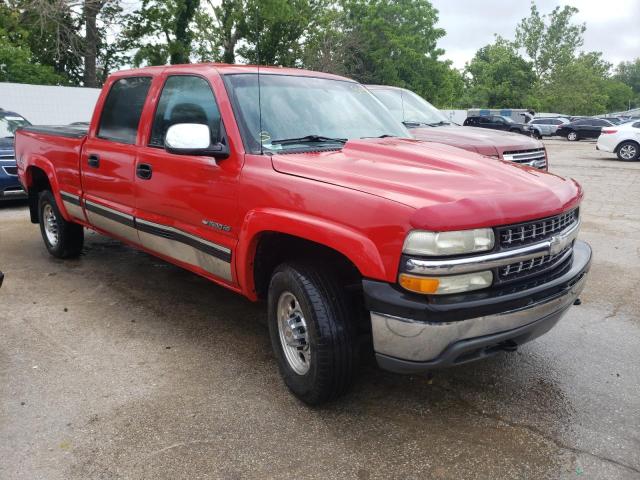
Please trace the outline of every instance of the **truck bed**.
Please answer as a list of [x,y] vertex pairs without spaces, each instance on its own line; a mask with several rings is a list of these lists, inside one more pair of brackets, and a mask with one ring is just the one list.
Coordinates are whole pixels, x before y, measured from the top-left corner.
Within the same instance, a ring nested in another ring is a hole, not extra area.
[[74,125],[52,126],[37,126],[33,125],[20,128],[24,131],[49,135],[54,136],[58,136],[70,138],[81,138],[87,135],[88,131],[88,125]]

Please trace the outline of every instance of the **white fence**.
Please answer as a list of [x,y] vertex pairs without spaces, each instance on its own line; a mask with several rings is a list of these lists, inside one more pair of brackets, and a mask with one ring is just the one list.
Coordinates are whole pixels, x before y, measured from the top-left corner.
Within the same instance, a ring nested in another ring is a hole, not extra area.
[[62,125],[74,122],[89,121],[101,89],[74,87],[49,86],[9,83],[0,83],[0,108],[18,113],[35,125]]

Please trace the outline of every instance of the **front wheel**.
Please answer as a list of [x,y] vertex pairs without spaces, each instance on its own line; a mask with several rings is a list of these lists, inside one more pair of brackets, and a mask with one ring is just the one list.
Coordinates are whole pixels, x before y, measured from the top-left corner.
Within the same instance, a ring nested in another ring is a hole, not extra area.
[[577,132],[573,131],[572,131],[567,134],[567,140],[570,141],[577,141],[578,139],[578,137]]
[[309,264],[282,264],[275,271],[271,279],[268,295],[268,322],[271,340],[280,372],[288,388],[302,401],[311,405],[320,405],[345,393],[353,381],[355,370],[355,353],[353,324],[349,314],[348,301],[337,280],[322,267]]
[[50,254],[55,257],[64,259],[78,257],[82,250],[84,238],[84,234],[83,227],[78,224],[66,221],[62,216],[59,210],[52,192],[47,190],[40,193],[39,202],[39,221],[41,233],[46,247]]
[[640,159],[640,148],[638,144],[634,142],[630,141],[626,141],[619,146],[617,150],[617,155],[620,160],[625,161],[634,161]]

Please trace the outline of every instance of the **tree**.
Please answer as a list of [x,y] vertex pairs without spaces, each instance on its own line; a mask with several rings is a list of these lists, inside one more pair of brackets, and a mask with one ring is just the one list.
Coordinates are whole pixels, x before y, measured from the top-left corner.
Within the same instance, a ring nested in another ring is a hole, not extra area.
[[143,0],[141,6],[131,15],[124,33],[125,37],[139,47],[133,58],[135,66],[146,65],[161,65],[169,62],[173,64],[180,63],[189,63],[193,47],[192,43],[193,33],[191,25],[195,18],[201,0],[170,0],[166,1],[154,0]]
[[64,78],[57,74],[51,66],[38,64],[34,59],[32,53],[27,46],[18,46],[14,45],[6,31],[0,27],[0,82],[30,83],[52,85],[60,84],[64,82]]
[[466,64],[465,73],[467,84],[466,102],[471,106],[478,106],[492,108],[528,108],[532,106],[531,94],[535,81],[535,75],[532,67],[532,63],[525,60],[519,55],[513,45],[498,36],[495,43],[486,46],[478,50],[470,63]]
[[613,78],[623,83],[631,88],[634,94],[630,102],[636,106],[640,106],[640,58],[636,58],[634,61],[622,62],[616,67],[615,73]]
[[[12,14],[5,17],[11,25],[4,27],[15,46],[28,47],[34,61],[43,65],[49,65],[69,83],[77,85],[82,84],[90,87],[99,86],[110,66],[117,66],[127,60],[123,50],[117,48],[120,42],[108,42],[107,37],[122,20],[122,9],[118,0],[4,0],[0,5],[5,5],[5,9]],[[11,18],[20,20],[17,24]]]
[[524,50],[529,58],[533,63],[533,69],[538,79],[542,80],[553,75],[557,69],[566,65],[574,58],[578,48],[583,45],[583,34],[586,29],[585,24],[572,24],[572,17],[579,12],[577,8],[571,6],[557,7],[548,15],[541,15],[535,4],[532,1],[529,17],[523,19],[517,26],[515,44]]
[[539,86],[538,95],[543,110],[578,115],[592,115],[606,112],[609,99],[603,87],[605,78],[602,64],[598,62],[599,55],[593,54],[582,54],[562,67],[558,67],[552,78],[545,84]]
[[244,18],[244,39],[247,43],[238,49],[239,54],[253,64],[259,63],[268,65],[299,66],[301,62],[302,52],[302,41],[313,24],[313,18],[317,11],[325,3],[312,0],[247,0]]
[[363,83],[375,83],[405,87],[438,104],[444,102],[449,105],[455,104],[462,91],[462,81],[459,73],[451,69],[450,63],[438,59],[445,52],[437,47],[437,42],[444,34],[444,30],[437,28],[438,13],[428,0],[343,0],[334,11],[334,18],[329,18],[332,32],[319,32],[313,39],[316,51],[309,49],[305,52],[306,64],[315,66],[313,59],[321,63],[323,69],[351,77]]

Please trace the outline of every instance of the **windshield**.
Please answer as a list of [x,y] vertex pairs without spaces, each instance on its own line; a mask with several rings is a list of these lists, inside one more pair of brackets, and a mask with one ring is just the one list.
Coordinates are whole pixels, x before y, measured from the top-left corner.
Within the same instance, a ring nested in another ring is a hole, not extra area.
[[387,136],[411,138],[409,134],[362,85],[346,81],[309,77],[264,74],[260,76],[260,93],[261,113],[258,108],[258,76],[254,74],[235,74],[225,76],[225,81],[243,137],[246,149],[254,153],[260,153],[260,137],[264,151],[278,151],[296,149],[316,149],[320,146],[340,147],[346,140]]
[[408,124],[427,125],[446,125],[450,124],[449,120],[435,107],[418,95],[410,91],[402,89],[376,89],[371,90],[374,95],[389,109],[398,122],[403,122]]
[[16,114],[0,114],[0,138],[13,138],[17,128],[22,126],[31,125],[27,120]]

